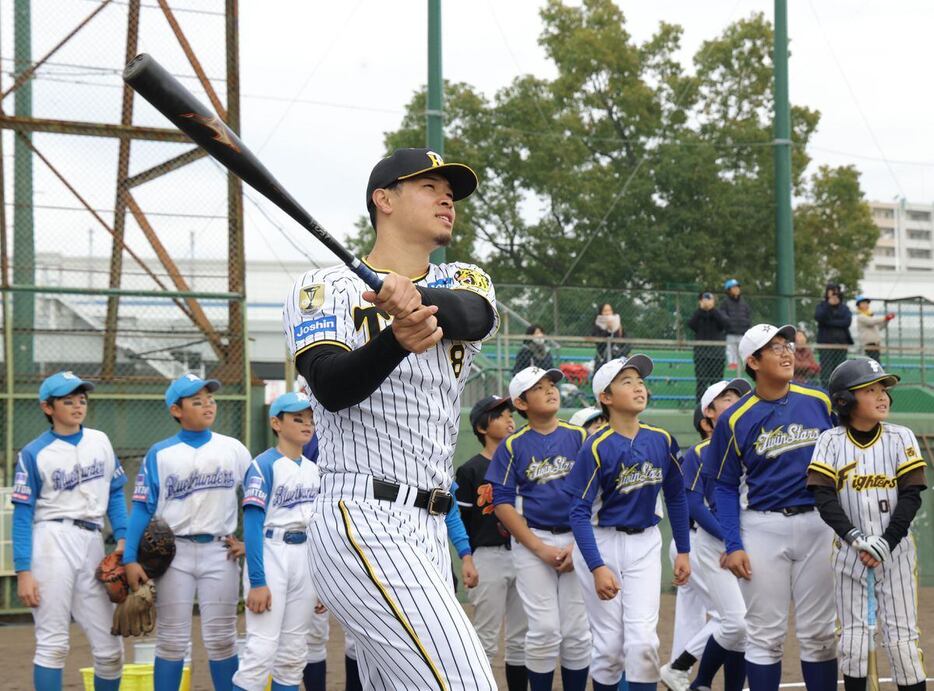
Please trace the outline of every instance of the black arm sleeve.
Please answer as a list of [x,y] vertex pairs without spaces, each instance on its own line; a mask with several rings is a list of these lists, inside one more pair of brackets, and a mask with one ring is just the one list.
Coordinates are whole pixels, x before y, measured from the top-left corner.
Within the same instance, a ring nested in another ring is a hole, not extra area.
[[922,503],[921,491],[925,489],[923,485],[911,485],[899,488],[897,505],[893,511],[888,525],[882,536],[888,543],[893,551],[897,545],[908,533],[910,525]]
[[357,404],[370,396],[409,353],[397,341],[391,328],[386,328],[364,346],[349,352],[338,346],[324,345],[313,347],[299,355],[295,366],[307,381],[314,397],[329,411],[334,412]]
[[811,485],[807,488],[813,493],[818,510],[823,521],[828,524],[841,539],[845,539],[846,534],[855,527],[842,509],[836,489],[830,486],[820,485]]
[[435,316],[447,339],[463,341],[479,341],[488,335],[496,322],[491,304],[482,296],[467,290],[455,290],[440,288],[417,287],[424,305],[434,305],[439,308]]

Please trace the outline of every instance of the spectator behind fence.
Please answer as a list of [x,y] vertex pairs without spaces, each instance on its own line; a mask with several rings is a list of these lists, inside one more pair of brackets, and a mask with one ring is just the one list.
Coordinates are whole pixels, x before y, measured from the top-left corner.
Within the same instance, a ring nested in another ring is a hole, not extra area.
[[880,361],[881,351],[881,330],[887,328],[888,322],[895,318],[895,313],[888,313],[884,315],[875,316],[870,308],[870,298],[858,294],[856,298],[857,316],[857,332],[859,341],[866,355],[876,361]]
[[794,379],[795,383],[808,384],[812,384],[816,382],[821,369],[820,365],[815,358],[812,350],[808,345],[807,333],[801,329],[797,329],[795,337],[795,342],[796,348],[795,352]]
[[513,371],[514,375],[527,367],[534,366],[547,370],[553,368],[553,359],[546,342],[543,328],[537,324],[531,324],[526,330],[526,335],[531,337],[524,340],[523,345],[517,354]]
[[721,299],[718,309],[728,319],[728,325],[726,329],[726,353],[729,369],[734,370],[738,368],[739,358],[739,343],[744,333],[752,326],[751,315],[751,309],[748,303],[744,301],[741,295],[741,284],[736,278],[730,278],[724,284],[725,297]]
[[847,352],[845,348],[821,348],[820,345],[845,345],[854,344],[849,329],[852,319],[852,314],[843,299],[843,292],[839,284],[828,283],[825,289],[824,300],[816,306],[814,317],[818,324],[817,335],[818,351],[821,369],[820,376],[823,387],[828,389],[829,379],[835,367],[846,360]]
[[[620,316],[614,312],[613,306],[609,303],[603,303],[597,313],[591,336],[605,339],[614,338],[621,338],[625,336],[625,332],[620,320]],[[631,345],[620,343],[597,343],[593,371],[595,372],[607,361],[627,355],[631,349]]]
[[[704,292],[699,295],[698,307],[690,318],[687,325],[694,333],[697,341],[723,341],[729,326],[729,320],[721,311],[716,308],[713,293]],[[719,381],[723,378],[725,359],[725,351],[721,345],[695,345],[693,351],[694,366],[696,383],[696,401],[699,402],[702,395],[710,385]]]

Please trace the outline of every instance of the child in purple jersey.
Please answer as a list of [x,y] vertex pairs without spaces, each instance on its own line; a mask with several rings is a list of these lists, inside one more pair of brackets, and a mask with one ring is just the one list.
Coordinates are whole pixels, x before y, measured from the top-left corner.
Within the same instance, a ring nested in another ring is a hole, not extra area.
[[509,394],[519,415],[528,420],[528,425],[506,438],[495,452],[485,478],[491,483],[495,515],[513,537],[513,554],[517,575],[517,588],[528,619],[525,656],[531,691],[552,689],[555,665],[560,655],[563,688],[570,691],[584,691],[588,674],[591,642],[580,586],[572,572],[573,537],[568,520],[568,497],[563,491],[564,483],[576,460],[584,435],[583,429],[559,420],[560,395],[556,383],[564,377],[560,370],[529,367],[516,374],[509,384]]
[[660,604],[661,540],[656,509],[659,492],[663,491],[677,548],[674,570],[675,586],[686,584],[691,572],[688,515],[679,463],[680,452],[676,441],[666,431],[640,423],[638,417],[647,405],[648,395],[644,380],[653,369],[652,359],[642,354],[608,361],[593,377],[593,390],[609,422],[586,440],[564,488],[572,500],[569,515],[575,538],[574,563],[581,585],[594,643],[592,666],[594,691],[616,691],[624,668],[631,691],[654,691],[659,679],[657,622]]
[[713,484],[716,510],[727,554],[723,564],[738,578],[747,609],[746,616],[747,638],[745,654],[750,691],[776,691],[779,685],[789,605],[794,602],[796,634],[799,641],[802,673],[808,691],[834,691],[837,680],[835,620],[831,558],[832,532],[815,510],[815,500],[806,487],[807,468],[819,434],[834,425],[829,397],[822,390],[794,384],[795,327],[758,324],[747,331],[740,343],[740,354],[748,375],[755,380],[755,390],[721,414],[703,461],[704,482]]

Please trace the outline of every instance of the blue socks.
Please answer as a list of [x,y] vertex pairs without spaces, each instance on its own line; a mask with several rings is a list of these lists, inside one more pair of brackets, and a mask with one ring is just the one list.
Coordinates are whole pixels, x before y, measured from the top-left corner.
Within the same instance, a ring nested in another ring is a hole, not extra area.
[[121,680],[121,678],[110,680],[104,679],[96,675],[95,675],[93,680],[94,682],[94,691],[119,691]]
[[345,655],[345,661],[346,691],[362,691],[362,684],[359,673],[358,661]]
[[167,660],[156,656],[154,663],[154,691],[177,691],[180,686],[183,673],[184,664],[184,660]]
[[62,685],[63,670],[44,667],[35,664],[33,678],[36,691],[61,691]]
[[318,662],[306,664],[303,671],[303,680],[305,691],[325,691],[326,675],[326,659]]
[[657,683],[647,682],[627,682],[630,691],[656,691],[657,687]]
[[237,654],[231,657],[223,660],[209,660],[209,668],[213,684],[215,691],[233,691],[233,677],[237,670],[239,665],[239,660]]
[[622,675],[621,679],[618,685],[618,691],[629,691],[629,686],[626,677],[625,670]]
[[[288,686],[280,684],[274,680],[272,680],[271,685],[271,691],[298,691],[299,688],[298,685],[288,685]],[[323,688],[323,686],[319,688]]]
[[553,682],[554,672],[539,673],[528,670],[528,679],[530,691],[551,691]]
[[572,669],[561,666],[560,670],[563,688],[567,691],[585,691],[589,672],[589,666],[579,669]]
[[746,667],[750,691],[778,691],[781,676],[781,662],[765,665],[754,663],[747,660]]
[[619,687],[619,684],[604,684],[592,679],[592,691],[618,691]]
[[700,686],[707,687],[711,687],[714,677],[724,663],[726,659],[728,651],[719,644],[712,635],[707,642],[699,663],[696,677],[691,684],[691,688],[696,688]]
[[746,679],[746,660],[743,652],[730,651],[726,651],[726,658],[723,665],[724,675],[724,691],[742,691],[744,687]]
[[808,691],[835,691],[837,686],[837,675],[838,671],[836,658],[822,662],[810,662],[802,660],[801,663],[802,674],[807,690]]

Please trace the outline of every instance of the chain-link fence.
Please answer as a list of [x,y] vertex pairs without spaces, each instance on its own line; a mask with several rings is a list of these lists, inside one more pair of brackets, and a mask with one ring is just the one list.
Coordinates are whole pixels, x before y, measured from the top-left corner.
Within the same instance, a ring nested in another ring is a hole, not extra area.
[[[475,377],[466,399],[494,390],[504,390],[513,372],[523,364],[549,362],[564,369],[568,380],[562,385],[567,407],[593,404],[589,375],[607,357],[640,351],[652,356],[656,368],[649,382],[654,408],[692,409],[707,385],[725,377],[744,375],[736,360],[738,339],[698,341],[688,324],[698,307],[698,293],[685,291],[632,291],[561,287],[497,285],[497,298],[501,314],[501,327],[495,339],[485,348],[475,367]],[[902,377],[902,383],[894,392],[895,410],[902,413],[934,413],[934,395],[930,344],[924,344],[924,324],[934,324],[934,303],[919,299],[874,301],[877,314],[895,313],[884,333],[880,356],[884,366]],[[815,343],[814,311],[822,297],[800,296],[795,298],[796,324],[809,340],[799,351],[796,366],[796,382],[825,385],[834,364],[842,359],[863,355],[863,344],[838,346]],[[773,322],[778,300],[775,296],[742,296],[750,308],[751,323]],[[618,315],[622,333],[611,337],[595,321],[605,303]],[[543,344],[535,343],[527,332],[537,325],[547,336]],[[721,296],[714,298],[717,303],[727,298]],[[855,311],[852,328],[855,337]]]

